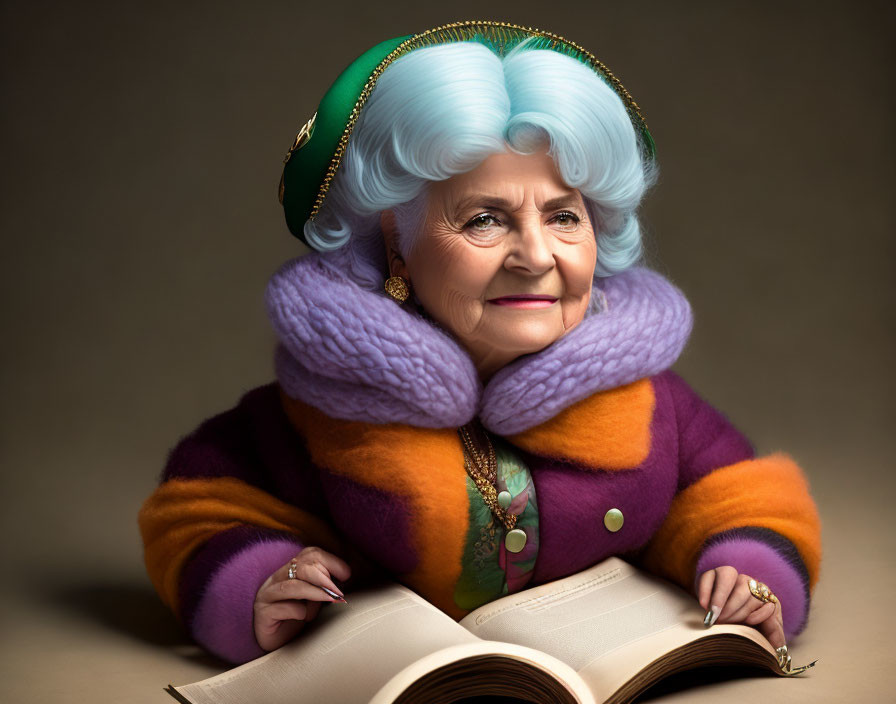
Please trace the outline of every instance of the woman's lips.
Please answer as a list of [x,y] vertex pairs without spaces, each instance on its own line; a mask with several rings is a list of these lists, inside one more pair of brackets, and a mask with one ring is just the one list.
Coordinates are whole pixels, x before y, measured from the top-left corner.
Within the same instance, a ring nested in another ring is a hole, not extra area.
[[487,300],[488,302],[497,305],[506,307],[531,309],[538,308],[545,308],[551,306],[558,300],[553,296],[533,295],[521,294],[501,297]]

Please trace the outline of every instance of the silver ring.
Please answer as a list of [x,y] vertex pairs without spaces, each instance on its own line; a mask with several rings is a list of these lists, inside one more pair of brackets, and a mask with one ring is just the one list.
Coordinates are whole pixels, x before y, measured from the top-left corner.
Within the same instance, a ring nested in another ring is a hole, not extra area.
[[297,562],[294,558],[289,565],[288,574],[288,579],[298,579],[297,574]]

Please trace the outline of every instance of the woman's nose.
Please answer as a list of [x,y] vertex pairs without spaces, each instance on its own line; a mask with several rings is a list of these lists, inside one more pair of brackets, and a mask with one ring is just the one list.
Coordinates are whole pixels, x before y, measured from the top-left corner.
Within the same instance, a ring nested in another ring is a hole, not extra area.
[[535,274],[541,274],[553,268],[555,264],[553,251],[551,247],[552,235],[540,221],[541,220],[522,223],[513,234],[512,244],[505,263],[506,268],[513,270],[524,270],[528,273]]

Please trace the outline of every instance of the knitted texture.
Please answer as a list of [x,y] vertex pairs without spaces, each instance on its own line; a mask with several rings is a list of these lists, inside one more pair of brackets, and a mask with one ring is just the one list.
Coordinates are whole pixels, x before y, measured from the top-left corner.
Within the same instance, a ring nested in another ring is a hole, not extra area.
[[287,263],[272,277],[267,290],[268,312],[280,343],[275,358],[277,377],[287,393],[333,417],[375,423],[406,423],[421,427],[458,427],[478,415],[486,427],[499,434],[519,433],[549,419],[568,406],[599,391],[626,384],[669,368],[681,352],[693,326],[690,307],[682,293],[659,274],[640,267],[596,282],[594,295],[605,297],[608,308],[587,317],[579,326],[537,355],[527,355],[498,372],[483,391],[470,357],[454,339],[420,316],[403,309],[387,297],[363,289],[327,264],[321,254],[313,253]]
[[427,427],[454,427],[466,424],[475,414],[481,387],[472,361],[456,343],[425,320],[398,307],[392,299],[369,292],[324,263],[317,252],[286,263],[270,280],[266,296],[269,315],[281,343],[275,357],[276,374],[286,392],[336,418],[380,423],[395,422]]

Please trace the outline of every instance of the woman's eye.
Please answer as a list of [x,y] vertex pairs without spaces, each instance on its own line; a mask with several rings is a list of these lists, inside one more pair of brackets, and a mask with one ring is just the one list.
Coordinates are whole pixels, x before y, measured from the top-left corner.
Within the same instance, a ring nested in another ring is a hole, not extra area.
[[552,221],[558,224],[562,229],[573,229],[579,224],[580,220],[576,215],[570,212],[562,212],[555,215]]
[[480,214],[472,219],[465,227],[477,232],[482,232],[487,230],[494,225],[500,224],[497,218],[489,214]]

